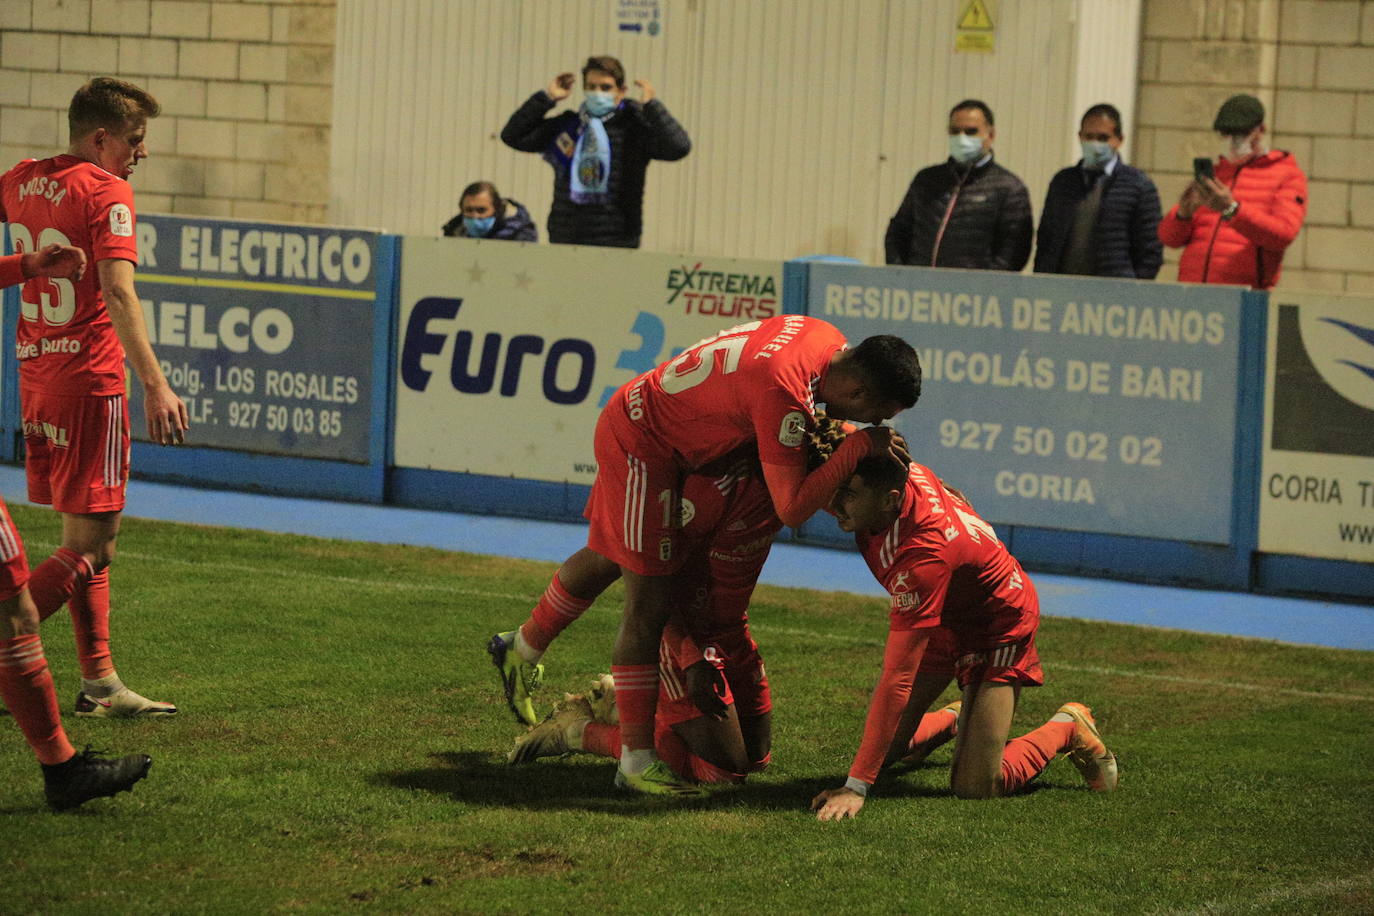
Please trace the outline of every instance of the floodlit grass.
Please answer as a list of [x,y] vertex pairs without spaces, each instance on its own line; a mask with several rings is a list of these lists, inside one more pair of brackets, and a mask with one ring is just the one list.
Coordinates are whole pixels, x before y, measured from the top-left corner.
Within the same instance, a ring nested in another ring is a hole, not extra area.
[[[762,587],[752,614],[775,690],[775,765],[743,787],[684,804],[617,796],[609,763],[582,756],[510,769],[502,757],[516,734],[482,645],[491,632],[520,623],[552,570],[545,564],[128,519],[113,575],[115,659],[135,690],[177,702],[183,714],[163,722],[66,721],[74,743],[154,756],[152,774],[131,793],[55,816],[43,807],[38,769],[9,717],[0,719],[0,912],[145,913],[379,910],[385,912],[919,912],[952,913],[1141,912],[1374,912],[1374,655],[1050,618],[1038,637],[1049,683],[1024,695],[1015,731],[1029,730],[1069,698],[1090,703],[1123,771],[1118,793],[1091,794],[1067,760],[1055,761],[1028,794],[991,802],[956,801],[947,791],[947,748],[922,767],[885,779],[856,822],[818,824],[805,808],[813,793],[842,781],[858,739],[887,621],[881,600]],[[620,596],[614,590],[550,651],[548,702],[607,667]],[[78,687],[69,626],[62,614],[47,623],[43,636],[66,709]],[[57,539],[52,513],[14,509],[33,558],[45,557]]]

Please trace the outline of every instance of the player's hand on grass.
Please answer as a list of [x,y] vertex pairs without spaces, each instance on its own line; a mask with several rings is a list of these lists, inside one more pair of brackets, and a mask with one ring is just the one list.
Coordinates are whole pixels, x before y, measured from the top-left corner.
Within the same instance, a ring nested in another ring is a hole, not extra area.
[[570,95],[575,79],[573,72],[565,72],[559,74],[552,79],[545,90],[552,100],[556,102],[566,98]]
[[718,721],[726,718],[727,705],[725,701],[727,687],[723,672],[714,662],[704,659],[691,665],[685,671],[687,692],[697,709],[709,717]]
[[151,440],[161,445],[170,445],[181,444],[184,440],[186,431],[189,427],[189,417],[187,409],[181,398],[168,386],[164,385],[160,387],[148,389],[145,405],[148,433]]
[[811,809],[817,813],[817,819],[822,821],[837,820],[856,817],[866,798],[846,787],[822,791],[812,800]]

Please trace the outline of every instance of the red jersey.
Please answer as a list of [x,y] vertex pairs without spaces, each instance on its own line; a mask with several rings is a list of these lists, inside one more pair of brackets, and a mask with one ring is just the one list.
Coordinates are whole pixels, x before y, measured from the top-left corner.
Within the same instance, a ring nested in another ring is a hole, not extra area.
[[900,516],[886,531],[870,535],[856,532],[856,539],[872,572],[890,594],[890,630],[911,630],[943,624],[958,633],[984,635],[993,643],[1012,642],[1032,634],[1038,625],[1038,600],[1034,586],[1018,562],[967,502],[948,491],[929,468],[911,463]]
[[90,265],[82,281],[31,277],[21,289],[21,315],[18,323],[17,346],[21,380],[26,387],[46,393],[68,395],[105,395],[125,393],[124,353],[100,292],[97,264],[100,260],[118,258],[137,263],[133,191],[128,182],[76,156],[64,155],[42,160],[24,160],[0,177],[0,220],[8,222],[16,250],[33,251],[54,242],[84,249]]
[[805,433],[814,423],[815,392],[828,371],[831,358],[847,344],[836,327],[818,319],[790,314],[733,327],[690,347],[680,355],[632,381],[626,391],[626,410],[631,420],[678,455],[688,467],[697,467],[751,441],[757,441],[758,455],[765,464],[805,465]]

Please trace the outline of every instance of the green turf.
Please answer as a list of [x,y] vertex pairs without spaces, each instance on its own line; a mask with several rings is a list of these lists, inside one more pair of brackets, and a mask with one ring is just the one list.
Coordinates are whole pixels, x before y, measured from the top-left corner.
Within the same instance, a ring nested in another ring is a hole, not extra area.
[[[154,722],[65,721],[75,743],[154,756],[152,775],[133,792],[58,816],[43,808],[37,767],[9,717],[0,718],[0,912],[137,913],[336,911],[519,913],[620,912],[821,913],[1374,912],[1374,655],[1050,618],[1038,637],[1049,684],[1025,693],[1014,732],[1035,727],[1068,698],[1089,703],[1122,766],[1121,789],[1109,797],[1088,792],[1066,760],[1054,761],[1029,794],[990,802],[957,801],[947,792],[947,748],[922,767],[883,781],[856,822],[818,824],[805,809],[811,795],[842,780],[858,739],[887,621],[881,600],[762,587],[752,615],[776,693],[774,766],[744,786],[686,804],[617,796],[609,764],[582,756],[510,769],[502,759],[518,729],[508,718],[482,644],[493,631],[517,625],[548,581],[549,565],[456,554],[127,520],[114,573],[116,661],[131,687],[182,706],[177,720]],[[607,667],[619,590],[602,599],[550,652],[548,701]],[[43,633],[65,709],[77,689],[70,629],[62,614]],[[36,559],[57,539],[52,513],[13,511]]]

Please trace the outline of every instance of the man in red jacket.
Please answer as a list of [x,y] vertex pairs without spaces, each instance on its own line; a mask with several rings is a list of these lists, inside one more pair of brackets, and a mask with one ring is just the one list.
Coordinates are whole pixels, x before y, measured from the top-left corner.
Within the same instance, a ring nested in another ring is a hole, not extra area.
[[1178,279],[1183,282],[1243,285],[1265,290],[1277,285],[1284,251],[1300,231],[1305,218],[1307,199],[1306,177],[1289,152],[1267,149],[1264,105],[1256,97],[1242,94],[1231,97],[1221,106],[1213,126],[1223,143],[1223,152],[1214,165],[1214,176],[1198,175],[1159,225],[1159,237],[1166,246],[1183,249]]

